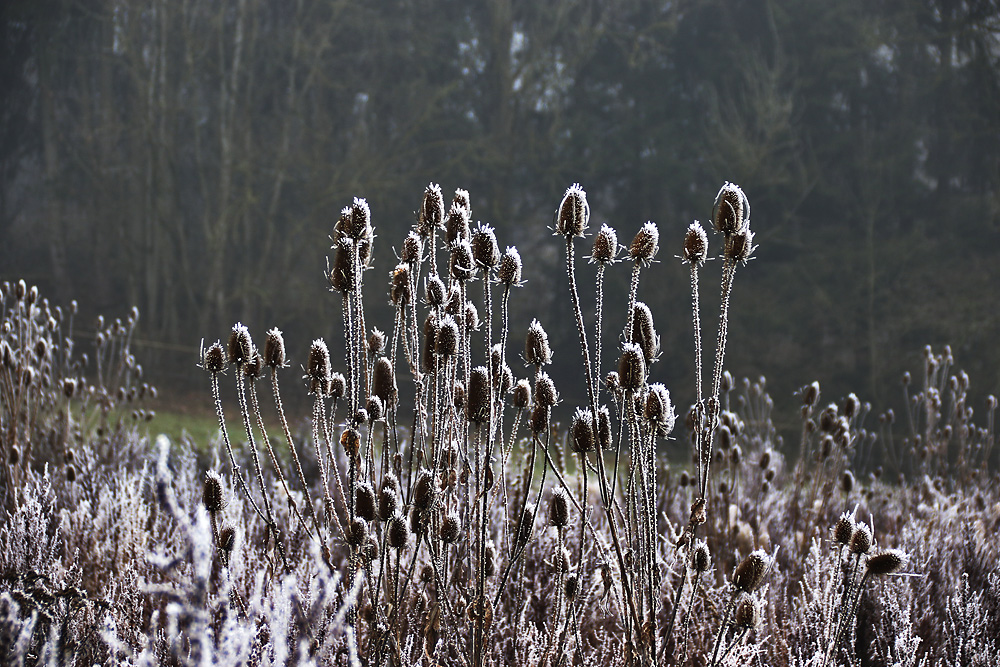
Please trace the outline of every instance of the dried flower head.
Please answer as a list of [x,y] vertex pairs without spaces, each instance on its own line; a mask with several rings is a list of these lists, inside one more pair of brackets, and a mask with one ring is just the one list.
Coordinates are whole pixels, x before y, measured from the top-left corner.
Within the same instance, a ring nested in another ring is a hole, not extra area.
[[437,479],[431,471],[424,469],[419,472],[414,488],[413,499],[414,504],[418,509],[425,510],[430,509],[436,500],[438,493]]
[[644,417],[655,430],[656,434],[661,437],[666,437],[673,429],[676,417],[667,388],[661,383],[654,383],[650,386],[646,397],[644,409]]
[[274,369],[283,367],[286,363],[285,350],[282,333],[278,328],[273,328],[267,331],[266,335],[263,359],[265,365],[270,368]]
[[603,223],[595,238],[591,256],[591,261],[604,265],[614,262],[617,256],[619,249],[617,235],[615,229]]
[[433,307],[439,307],[444,304],[446,296],[446,289],[443,282],[439,276],[432,274],[425,279],[425,299],[427,304]]
[[737,233],[749,226],[750,218],[750,205],[745,195],[739,186],[727,181],[717,194],[713,208],[713,223],[717,231],[727,237]]
[[471,248],[474,261],[476,265],[482,268],[495,268],[500,262],[501,257],[494,229],[489,224],[479,223],[472,235],[471,242]]
[[378,359],[374,365],[372,377],[372,393],[382,400],[384,407],[391,408],[395,405],[398,399],[398,390],[396,382],[394,370],[390,359],[383,356]]
[[641,348],[646,364],[650,364],[658,358],[660,350],[660,338],[655,330],[651,311],[645,303],[637,301],[634,305],[632,313],[632,338],[630,342],[637,344]]
[[448,247],[453,247],[460,243],[467,243],[471,241],[470,220],[470,213],[464,208],[453,204],[449,211],[446,222],[446,242]]
[[377,507],[375,493],[371,485],[365,481],[356,483],[354,491],[355,509],[357,514],[366,521],[375,521],[378,517]]
[[873,536],[871,527],[868,524],[862,523],[857,524],[849,542],[849,546],[851,553],[858,555],[867,554],[872,546]]
[[347,543],[353,547],[358,547],[366,542],[368,535],[368,525],[366,521],[360,518],[356,518],[347,525],[345,532],[345,536]]
[[227,347],[227,351],[228,361],[239,367],[245,363],[251,358],[254,348],[248,329],[241,323],[237,323],[232,328]]
[[329,351],[324,339],[314,339],[311,345],[308,357],[307,368],[307,377],[310,381],[310,393],[317,394],[326,394],[328,390],[331,376],[331,368]]
[[355,197],[351,205],[342,210],[340,219],[338,223],[338,231],[354,241],[358,241],[371,234],[371,219],[369,205],[365,199]]
[[659,235],[657,226],[654,222],[648,221],[643,225],[635,236],[629,248],[629,256],[634,262],[646,265],[650,264],[659,250],[658,245]]
[[566,191],[557,211],[556,232],[570,238],[583,236],[589,222],[590,211],[585,192],[579,184],[573,184]]
[[727,237],[726,236],[724,249],[726,257],[732,261],[741,263],[745,265],[752,257],[752,253],[757,247],[753,245],[754,233],[748,227]]
[[[203,357],[202,365],[205,370],[214,374],[222,372],[225,368],[227,361],[222,345],[217,341],[205,350]],[[5,353],[5,362],[7,356]]]
[[644,385],[646,377],[646,371],[645,356],[639,346],[633,343],[626,343],[623,348],[618,367],[618,379],[622,388],[628,390],[636,390]]
[[546,407],[552,407],[558,403],[558,395],[553,381],[547,373],[543,372],[538,375],[535,383],[534,396],[536,405],[540,405]]
[[760,612],[759,603],[756,597],[743,592],[738,599],[734,616],[734,623],[737,628],[742,629],[751,629],[757,626],[760,620]]
[[445,516],[441,522],[439,534],[442,541],[447,544],[451,544],[457,541],[461,534],[462,527],[460,518],[457,512],[453,511]]
[[550,407],[536,403],[533,408],[529,421],[529,427],[532,433],[536,435],[540,435],[548,430],[550,422]]
[[381,485],[378,498],[378,510],[379,518],[383,521],[387,521],[396,514],[399,507],[399,484],[398,480],[392,472],[386,474]]
[[549,523],[558,528],[566,526],[568,522],[569,512],[569,501],[565,490],[562,486],[558,486],[553,489],[549,506]]
[[834,539],[841,545],[846,546],[850,543],[852,535],[854,534],[856,526],[855,516],[855,512],[844,512],[840,517],[834,527],[833,532]]
[[547,334],[537,319],[533,319],[529,327],[526,339],[525,348],[525,359],[528,364],[536,366],[542,366],[552,363],[552,353]]
[[449,357],[453,356],[457,353],[458,349],[460,334],[458,325],[455,320],[451,315],[446,315],[438,322],[438,329],[435,338],[435,350],[438,355],[445,357]]
[[572,448],[575,453],[582,453],[593,451],[595,447],[595,435],[593,426],[594,419],[591,410],[578,407],[575,411],[572,418],[570,430]]
[[203,503],[206,509],[211,514],[215,514],[223,510],[226,505],[226,501],[223,489],[222,479],[216,471],[210,469],[206,473],[203,486]]
[[470,280],[475,274],[475,262],[472,249],[468,242],[462,241],[453,246],[450,255],[449,271],[452,278],[458,281],[462,282]]
[[419,219],[419,227],[424,236],[429,236],[432,229],[443,227],[444,215],[444,201],[441,189],[439,185],[431,182],[425,189]]
[[489,419],[490,405],[490,386],[488,369],[484,366],[477,366],[471,370],[467,395],[466,416],[469,421],[480,424]]
[[330,381],[327,394],[335,400],[338,400],[344,397],[346,393],[346,379],[342,373],[338,372],[333,372],[330,377]]
[[397,514],[389,520],[387,531],[387,538],[390,547],[397,550],[405,549],[409,541],[410,533],[410,525],[401,515]]
[[704,540],[698,540],[695,545],[692,557],[692,565],[695,572],[702,573],[706,572],[710,567],[711,563],[710,552],[708,545]]
[[708,241],[707,234],[699,221],[695,220],[689,226],[685,234],[683,245],[683,260],[695,266],[702,266],[707,259],[708,255]]
[[515,408],[524,409],[528,407],[531,403],[532,392],[530,380],[522,379],[517,382],[514,388],[512,399],[512,403]]
[[732,580],[738,590],[749,593],[759,588],[773,564],[773,558],[759,548],[747,556],[736,568],[733,573]]
[[866,567],[867,573],[874,575],[885,575],[895,573],[902,569],[906,564],[908,560],[908,555],[904,552],[898,549],[883,549],[867,558],[866,563]]
[[385,417],[385,405],[381,398],[375,395],[371,395],[366,400],[364,410],[367,414],[368,420],[373,423],[382,421]]
[[414,266],[421,260],[423,245],[423,241],[421,237],[418,233],[411,231],[404,240],[400,255],[400,262],[410,267]]
[[518,287],[521,285],[522,267],[522,260],[516,247],[508,246],[500,260],[497,275],[498,282],[503,285],[509,287]]
[[333,266],[329,270],[329,279],[332,291],[344,293],[352,291],[354,287],[355,271],[353,256],[349,241],[344,238],[334,244],[334,257]]
[[412,290],[410,282],[410,270],[407,264],[401,263],[396,266],[392,273],[391,280],[390,296],[393,304],[398,307],[402,307],[408,304],[412,295]]

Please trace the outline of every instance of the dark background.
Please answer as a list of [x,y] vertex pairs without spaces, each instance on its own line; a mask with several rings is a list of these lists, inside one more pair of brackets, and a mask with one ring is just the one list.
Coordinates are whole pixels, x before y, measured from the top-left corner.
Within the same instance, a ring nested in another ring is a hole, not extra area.
[[[388,330],[392,321],[384,286],[428,181],[471,191],[474,218],[495,225],[501,246],[516,244],[525,260],[527,287],[512,297],[512,341],[519,345],[532,315],[541,318],[557,350],[553,374],[568,407],[584,400],[560,243],[547,228],[565,187],[578,180],[588,192],[594,228],[608,220],[626,243],[647,218],[659,223],[661,261],[645,272],[639,294],[653,309],[665,354],[651,372],[686,406],[693,395],[693,356],[687,268],[674,258],[690,220],[708,221],[715,193],[726,179],[740,184],[750,197],[758,258],[736,275],[727,365],[737,377],[766,374],[784,428],[795,428],[798,386],[819,378],[827,401],[853,391],[882,410],[903,400],[898,377],[907,368],[918,374],[923,345],[951,345],[979,400],[1000,386],[1000,324],[995,289],[1000,268],[1000,2],[992,1],[910,0],[509,1],[199,0],[7,0],[0,13],[0,278],[34,283],[55,303],[80,302],[83,339],[97,313],[124,317],[133,303],[141,309],[138,357],[165,392],[202,397],[208,409],[207,382],[196,367],[199,340],[223,338],[238,319],[259,339],[270,325],[285,329],[293,362],[301,364],[313,336],[336,340],[342,327],[338,297],[327,292],[323,272],[332,224],[353,195],[369,199],[377,232],[375,269],[366,275],[368,320]],[[609,273],[606,360],[613,359],[630,267],[620,264]],[[713,347],[720,261],[702,275],[708,354]],[[582,269],[583,300],[592,321],[592,268]]]

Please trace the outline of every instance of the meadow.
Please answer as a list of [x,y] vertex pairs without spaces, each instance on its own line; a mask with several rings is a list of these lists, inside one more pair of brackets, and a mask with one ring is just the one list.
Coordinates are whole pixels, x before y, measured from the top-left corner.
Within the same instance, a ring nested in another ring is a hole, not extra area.
[[[218,435],[183,439],[156,436],[151,387],[131,346],[139,313],[98,323],[96,345],[86,354],[74,345],[75,304],[54,305],[23,281],[3,285],[0,384],[0,658],[9,665],[548,665],[987,666],[1000,664],[1000,498],[995,447],[995,397],[971,406],[969,379],[948,349],[925,349],[922,366],[902,378],[906,414],[876,407],[854,395],[827,397],[817,381],[802,377],[798,441],[778,439],[766,379],[736,379],[726,368],[729,300],[740,299],[738,273],[768,270],[754,255],[749,198],[728,181],[715,198],[710,222],[690,224],[683,238],[662,240],[654,222],[644,223],[627,243],[609,225],[592,226],[586,192],[573,184],[558,203],[550,241],[565,249],[566,294],[579,336],[576,347],[552,350],[541,311],[524,332],[509,330],[509,300],[520,298],[524,269],[516,247],[501,248],[494,228],[474,221],[470,193],[457,189],[449,205],[440,187],[430,183],[392,269],[371,266],[374,226],[368,202],[355,198],[336,221],[327,273],[331,296],[342,304],[343,347],[316,338],[307,350],[288,351],[279,328],[253,333],[240,323],[202,349],[206,404],[218,412]],[[644,271],[653,261],[683,261],[690,270],[692,353],[697,370],[694,396],[676,396],[657,378],[660,344],[653,311],[637,298]],[[576,357],[587,399],[564,425],[553,420],[561,391],[546,371],[554,354]],[[281,392],[308,392],[312,407],[305,429],[288,420]],[[584,310],[576,268],[581,260],[595,263],[597,279]],[[365,300],[390,298],[394,321],[368,322]],[[628,293],[604,295],[604,271],[628,271]],[[625,322],[605,321],[605,298],[627,302]],[[702,290],[720,290],[718,312],[702,313]],[[601,359],[606,340],[615,341],[616,358]],[[238,415],[222,410],[234,396]]]

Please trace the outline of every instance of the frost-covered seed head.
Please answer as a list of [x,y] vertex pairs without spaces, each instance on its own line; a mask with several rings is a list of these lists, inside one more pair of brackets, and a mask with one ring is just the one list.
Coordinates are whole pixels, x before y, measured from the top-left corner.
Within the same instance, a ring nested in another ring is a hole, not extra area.
[[500,262],[501,257],[494,230],[490,225],[486,224],[480,223],[472,234],[471,243],[472,254],[476,265],[482,268],[495,268]]
[[590,409],[577,408],[574,413],[572,418],[570,431],[572,444],[572,448],[575,453],[585,453],[593,450],[595,446],[595,436],[593,426],[593,415]]
[[229,362],[234,364],[239,367],[248,361],[252,355],[254,348],[248,329],[241,323],[237,323],[232,328],[228,343],[227,352]]
[[902,569],[906,564],[908,560],[908,555],[904,552],[898,549],[884,549],[869,557],[866,561],[867,573],[875,575],[885,575],[895,573]]
[[633,343],[626,343],[623,348],[618,367],[618,374],[621,387],[627,390],[636,390],[643,386],[646,378],[646,370],[645,357],[640,347]]
[[617,235],[615,229],[606,224],[602,224],[601,228],[595,238],[591,256],[593,261],[603,265],[613,262],[616,258],[619,250]]
[[522,260],[516,247],[508,246],[500,260],[497,275],[499,283],[506,286],[520,286],[522,273]]
[[535,384],[534,394],[535,404],[550,408],[558,403],[558,395],[553,381],[549,375],[543,372],[538,377]]
[[696,220],[690,224],[685,234],[683,245],[683,260],[695,266],[700,266],[706,261],[708,254],[708,239],[705,231],[700,222]]
[[553,489],[549,507],[549,523],[554,526],[560,528],[566,526],[568,522],[569,512],[569,504],[565,489],[561,485]]
[[525,359],[529,365],[540,366],[550,364],[552,360],[552,353],[547,334],[537,319],[533,319],[529,327],[526,339],[525,348]]
[[566,191],[557,211],[556,232],[569,238],[582,237],[589,223],[590,211],[585,192],[579,184],[573,184]]
[[738,185],[726,182],[717,194],[713,208],[713,223],[717,231],[727,237],[742,231],[749,225],[750,215],[750,206],[746,196]]
[[634,262],[644,264],[650,264],[658,251],[658,245],[659,235],[657,226],[654,222],[650,221],[644,224],[634,238],[629,248],[629,256]]
[[762,550],[758,549],[749,554],[734,570],[732,580],[737,589],[749,593],[759,588],[773,563],[773,559]]
[[286,361],[284,343],[282,333],[278,328],[271,328],[266,334],[263,359],[266,366],[273,369],[283,367]]

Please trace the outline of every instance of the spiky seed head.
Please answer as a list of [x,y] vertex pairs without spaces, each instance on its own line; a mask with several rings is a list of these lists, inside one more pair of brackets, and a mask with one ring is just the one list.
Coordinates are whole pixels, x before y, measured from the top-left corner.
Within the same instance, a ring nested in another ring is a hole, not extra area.
[[452,249],[450,254],[449,267],[450,274],[453,279],[462,282],[470,280],[475,274],[475,262],[470,244],[467,242],[462,242],[455,245]]
[[752,629],[760,622],[760,612],[759,605],[754,597],[743,592],[737,600],[734,618],[734,622],[737,628],[744,629]]
[[583,236],[589,222],[590,211],[585,192],[579,184],[575,183],[567,189],[557,211],[556,229],[557,233],[570,238]]
[[37,285],[32,285],[28,291],[26,299],[28,304],[31,305],[35,304],[37,302],[39,295],[39,291]]
[[592,260],[603,266],[615,261],[619,250],[617,234],[613,227],[603,223],[595,238],[591,256]]
[[392,302],[398,309],[408,304],[411,298],[410,269],[406,264],[401,263],[396,266],[392,273],[391,280],[390,294]]
[[67,378],[63,380],[62,387],[63,393],[66,398],[72,399],[76,392],[78,384],[76,378]]
[[419,263],[422,255],[423,245],[422,237],[412,230],[404,240],[400,255],[400,262],[404,264],[409,268]]
[[27,287],[25,281],[22,279],[17,282],[15,289],[15,297],[17,301],[21,301],[25,298],[27,291]]
[[462,322],[466,331],[476,331],[479,329],[480,325],[479,313],[475,305],[472,301],[467,301],[465,304]]
[[835,541],[844,546],[849,545],[856,528],[856,525],[854,512],[845,512],[839,518],[833,529],[833,534]]
[[836,404],[831,403],[821,412],[819,426],[821,431],[825,433],[831,433],[833,432],[837,422],[837,413],[838,409]]
[[66,481],[70,483],[75,482],[76,478],[76,467],[72,464],[67,464],[65,469]]
[[366,542],[368,535],[368,525],[366,521],[360,518],[356,518],[348,524],[345,534],[347,543],[353,547],[358,547]]
[[488,578],[492,577],[496,572],[496,560],[497,556],[495,544],[492,540],[489,540],[484,550],[485,560],[483,567],[483,572],[485,577]]
[[854,486],[855,480],[853,473],[849,470],[845,470],[841,477],[841,490],[845,493],[849,494],[852,490]]
[[533,502],[526,502],[523,517],[517,532],[516,543],[518,547],[522,547],[530,540],[537,508]]
[[249,380],[254,381],[260,377],[263,367],[263,359],[256,348],[252,350],[251,354],[246,362],[243,366],[243,373]]
[[842,406],[841,407],[841,414],[848,419],[853,419],[858,413],[861,407],[861,403],[857,396],[852,392],[846,397]]
[[737,466],[741,463],[742,457],[742,450],[738,444],[733,444],[732,448],[729,453],[730,460],[733,465]]
[[727,181],[717,194],[713,208],[713,223],[716,230],[727,238],[743,230],[749,225],[750,215],[750,205],[745,195],[739,186]]
[[471,241],[470,220],[470,216],[466,209],[462,207],[458,207],[453,204],[448,214],[446,222],[446,242],[448,247],[453,247],[458,244],[463,242],[467,243]]
[[679,484],[681,488],[686,488],[690,483],[690,477],[689,473],[684,469],[679,476]]
[[655,330],[651,311],[645,303],[637,301],[634,305],[632,313],[632,342],[637,344],[641,349],[647,365],[658,359],[660,349],[660,338]]
[[346,395],[346,379],[342,373],[338,372],[331,373],[327,395],[338,401]]
[[368,420],[373,423],[382,421],[385,417],[385,405],[381,398],[375,395],[372,395],[367,398],[364,410],[367,414]]
[[868,524],[860,523],[855,526],[855,528],[850,540],[849,546],[851,553],[858,555],[866,554],[871,550],[873,539],[872,528]]
[[610,371],[605,378],[605,385],[609,392],[616,394],[621,388],[621,379],[620,374],[616,371]]
[[435,338],[435,350],[438,355],[445,357],[450,357],[457,354],[460,334],[458,325],[455,320],[451,315],[446,315],[438,322],[438,329]]
[[507,287],[515,287],[520,286],[522,273],[522,260],[516,247],[508,246],[500,259],[500,261],[497,273],[498,282]]
[[607,407],[603,405],[598,409],[597,422],[597,440],[602,450],[607,450],[611,442],[611,436],[610,413]]
[[283,367],[286,361],[285,354],[285,350],[282,332],[276,328],[271,328],[266,334],[263,358],[264,364],[268,367],[273,369]]
[[593,427],[593,415],[590,409],[584,409],[578,407],[575,411],[572,418],[570,431],[572,448],[575,453],[583,453],[591,451],[595,448],[595,435]]
[[732,261],[741,263],[745,265],[751,258],[753,251],[756,247],[753,244],[755,234],[748,227],[725,238],[725,251],[726,257]]
[[504,364],[500,369],[498,373],[494,375],[494,384],[499,396],[504,396],[510,391],[514,383],[514,379],[513,372],[507,364]]
[[695,572],[702,573],[706,572],[710,567],[711,561],[709,548],[707,544],[704,540],[698,540],[695,545],[692,557],[692,564]]
[[908,560],[908,555],[900,549],[883,549],[867,558],[866,563],[867,572],[873,575],[886,575],[898,572],[905,566]]
[[466,404],[466,393],[464,384],[460,381],[456,381],[452,388],[452,401],[457,411],[461,412],[464,408]]
[[550,421],[550,408],[536,403],[533,408],[529,422],[529,428],[534,435],[540,435],[548,430]]
[[453,511],[447,514],[442,520],[439,533],[441,539],[444,543],[449,544],[455,543],[459,539],[461,532],[461,521],[457,512]]
[[644,416],[660,437],[666,437],[673,429],[676,417],[667,388],[661,383],[653,383],[649,388],[645,402]]
[[397,550],[405,549],[409,541],[410,533],[410,525],[402,515],[396,513],[389,521],[387,529],[387,538],[390,547]]
[[399,502],[399,485],[398,480],[392,472],[386,474],[381,485],[378,498],[378,510],[379,516],[382,521],[387,521],[397,513]]
[[773,559],[761,549],[757,549],[747,556],[734,570],[732,580],[737,589],[749,593],[759,588],[773,563]]
[[396,382],[394,370],[390,359],[382,355],[376,362],[373,369],[372,382],[372,394],[380,398],[385,408],[392,408],[396,403],[398,399],[398,390]]
[[657,226],[653,221],[648,221],[643,225],[635,236],[629,248],[629,256],[634,262],[648,265],[654,258],[658,251],[658,245],[659,235]]
[[495,268],[500,262],[501,257],[494,229],[489,224],[479,223],[471,238],[471,247],[474,261],[476,265],[482,268]]
[[704,264],[708,256],[708,241],[707,234],[700,222],[696,220],[689,225],[685,235],[683,245],[683,260],[695,266],[700,266]]
[[425,285],[425,299],[427,304],[433,307],[439,307],[444,304],[447,292],[444,283],[438,275],[432,274],[426,278]]
[[646,377],[646,371],[645,356],[639,346],[633,343],[625,343],[623,348],[618,367],[618,373],[620,385],[623,389],[635,391],[644,385]]
[[763,451],[760,458],[758,464],[761,469],[764,470],[768,469],[771,461],[772,455],[771,449],[768,448]]
[[361,436],[359,431],[353,427],[348,427],[341,433],[340,443],[350,458],[356,458],[359,452],[361,443]]
[[430,183],[425,190],[421,209],[419,222],[421,229],[427,229],[426,236],[430,236],[430,230],[442,227],[445,213],[444,208],[444,201],[440,186],[434,183]]
[[203,503],[206,509],[211,515],[219,512],[226,507],[226,502],[223,489],[222,479],[216,471],[210,469],[206,473],[203,485]]
[[339,231],[346,236],[356,241],[363,239],[370,233],[371,222],[370,217],[370,210],[367,201],[362,198],[354,198],[352,204],[341,211],[341,215],[338,225]]
[[542,366],[552,363],[552,353],[547,334],[541,324],[537,319],[533,319],[529,327],[526,339],[525,348],[525,359],[528,364],[536,366]]
[[513,406],[518,409],[526,409],[531,403],[532,390],[530,381],[526,379],[519,379],[513,390],[512,402]]
[[815,405],[820,395],[820,385],[818,381],[815,381],[805,387],[803,391],[803,405],[811,407]]
[[20,448],[16,443],[11,446],[8,461],[11,466],[17,466],[20,461]]
[[561,485],[553,489],[549,506],[549,523],[557,528],[561,528],[567,525],[569,516],[569,504],[565,489]]
[[355,484],[354,494],[356,514],[366,521],[375,521],[378,517],[377,506],[375,493],[370,483],[366,481],[362,481]]
[[432,372],[436,366],[435,350],[436,346],[437,319],[433,310],[428,315],[424,322],[423,329],[422,362],[422,370],[426,372]]
[[232,555],[235,550],[237,539],[237,532],[235,527],[231,524],[226,524],[221,529],[219,535],[219,542],[218,546],[220,550],[224,555],[224,562],[229,563]]
[[534,390],[535,403],[542,406],[551,407],[558,403],[558,395],[553,381],[547,373],[541,372],[536,380]]
[[374,327],[367,340],[368,353],[373,356],[376,357],[384,352],[385,346],[385,333]]
[[349,240],[343,239],[334,245],[334,259],[332,268],[330,269],[329,278],[331,289],[342,294],[352,291],[354,287],[354,262]]
[[310,393],[317,394],[327,394],[331,377],[330,355],[326,343],[321,339],[314,339],[311,345],[307,363],[307,377],[310,381]]
[[569,601],[573,601],[576,597],[579,591],[579,576],[575,573],[571,573],[566,578],[564,587],[566,596]]
[[476,424],[481,424],[489,419],[490,403],[490,386],[488,369],[484,366],[477,366],[471,370],[467,395],[466,416],[468,420]]
[[228,361],[240,367],[251,358],[254,347],[248,329],[241,323],[237,323],[232,328],[228,343],[227,350]]
[[425,469],[420,471],[414,487],[413,503],[419,509],[426,510],[432,507],[438,494],[437,479],[431,471]]

